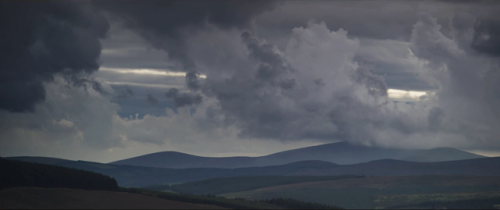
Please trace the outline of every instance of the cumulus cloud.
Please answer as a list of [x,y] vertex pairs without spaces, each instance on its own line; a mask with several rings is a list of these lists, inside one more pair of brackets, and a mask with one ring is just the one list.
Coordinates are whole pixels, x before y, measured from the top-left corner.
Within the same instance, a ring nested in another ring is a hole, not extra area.
[[[498,94],[500,87],[497,82],[500,78],[499,64],[497,59],[476,52],[470,49],[473,39],[471,35],[473,28],[471,21],[455,15],[451,25],[456,32],[452,38],[448,38],[439,31],[440,26],[433,17],[427,14],[422,14],[421,19],[414,27],[412,35],[411,48],[415,55],[428,61],[426,74],[430,74],[434,80],[441,88],[436,94],[436,102],[446,113],[442,123],[445,127],[442,132],[456,133],[467,139],[472,147],[479,147],[486,144],[497,147],[496,138],[499,134],[494,128],[498,126],[500,121],[500,112],[493,107],[499,106],[500,98]],[[464,24],[456,24],[460,20]],[[454,27],[458,25],[463,27]]]
[[[275,145],[272,152],[303,142],[330,142],[342,140],[360,144],[406,148],[428,148],[446,146],[468,149],[500,148],[495,138],[499,136],[500,112],[496,107],[500,106],[499,62],[494,51],[486,46],[494,46],[496,33],[484,16],[468,13],[457,13],[448,21],[424,13],[413,18],[405,17],[403,26],[376,34],[365,34],[365,38],[354,38],[363,33],[359,25],[346,29],[323,22],[311,21],[295,25],[287,32],[287,40],[281,48],[263,38],[261,31],[248,27],[256,15],[273,8],[275,3],[258,2],[247,12],[241,13],[243,7],[233,2],[221,1],[213,5],[164,2],[144,3],[129,1],[119,4],[98,1],[93,4],[119,16],[128,28],[132,29],[156,48],[168,52],[168,57],[180,63],[177,70],[185,71],[186,78],[164,74],[129,74],[105,71],[94,74],[99,79],[91,79],[86,75],[97,70],[100,47],[97,39],[105,34],[107,26],[100,16],[86,17],[94,11],[90,5],[83,3],[81,20],[90,18],[87,25],[63,15],[40,19],[49,28],[58,28],[67,44],[60,46],[42,30],[36,35],[30,33],[13,41],[27,43],[18,53],[22,60],[7,62],[8,66],[22,70],[20,74],[5,71],[5,75],[13,77],[32,75],[15,84],[3,82],[0,94],[20,103],[30,97],[28,105],[15,108],[5,102],[0,111],[0,153],[8,155],[57,152],[62,155],[66,148],[103,155],[112,150],[127,151],[137,155],[130,147],[169,150],[183,149],[202,152],[200,148],[216,151],[248,151],[242,147],[267,148],[261,145]],[[137,113],[128,109],[126,118],[117,114],[124,108],[113,102],[123,100],[133,96],[145,107],[162,107],[158,115]],[[432,91],[413,103],[399,102],[388,97],[391,87]],[[34,17],[45,17],[47,8],[73,8],[73,3],[60,3],[56,2],[40,8],[32,7]],[[399,39],[389,33],[406,28],[410,29],[399,35],[408,39]],[[26,25],[19,28],[29,31],[34,24],[29,17]],[[134,84],[134,91],[126,87],[118,89],[119,84]],[[157,96],[165,93],[167,108]],[[24,89],[26,94],[12,94],[18,89]],[[39,71],[31,68],[34,64],[44,67]],[[11,8],[19,8],[16,3],[5,3]],[[145,106],[144,99],[155,106]],[[0,42],[3,46],[12,47],[9,43]],[[24,65],[23,59],[34,62]],[[385,40],[372,39],[381,35]],[[27,110],[33,113],[13,113]],[[14,27],[3,23],[0,27]],[[177,13],[173,10],[192,11]],[[166,68],[158,63],[153,66]],[[40,98],[41,90],[46,95]],[[81,157],[90,157],[82,152]]]
[[[323,140],[344,140],[362,144],[392,147],[425,148],[440,146],[455,146],[463,148],[472,148],[487,144],[496,145],[493,141],[496,132],[484,132],[499,122],[495,114],[488,117],[486,113],[497,113],[490,108],[497,103],[496,86],[496,61],[471,49],[474,30],[474,16],[467,14],[456,14],[450,21],[451,38],[442,33],[442,28],[433,17],[423,13],[414,25],[410,41],[404,45],[406,59],[417,77],[438,89],[418,102],[409,104],[395,102],[387,97],[387,86],[383,77],[373,74],[371,70],[376,63],[356,61],[355,56],[360,48],[360,41],[348,37],[345,30],[332,31],[323,23],[308,22],[307,27],[294,28],[284,52],[249,32],[242,33],[240,42],[222,36],[225,41],[207,60],[196,52],[205,50],[195,39],[188,52],[207,75],[202,91],[208,97],[214,97],[220,104],[220,110],[227,124],[236,125],[240,128],[239,136],[243,138],[266,138],[284,140],[314,139]],[[221,61],[225,51],[233,52],[225,66]],[[213,31],[205,33],[204,37],[211,37],[220,32]],[[241,65],[233,65],[230,61],[237,61]],[[220,59],[216,64],[211,59]],[[215,37],[214,42],[219,43]]]
[[[333,31],[329,30],[324,23],[309,22],[307,28],[295,28],[285,52],[247,32],[241,33],[241,41],[230,41],[226,39],[226,46],[221,46],[222,50],[211,53],[217,59],[223,58],[215,54],[231,50],[234,55],[228,58],[228,65],[224,67],[223,62],[212,63],[201,58],[197,60],[207,76],[202,92],[211,97],[215,97],[220,104],[221,110],[225,117],[226,124],[239,125],[241,137],[252,138],[273,138],[283,140],[316,139],[356,139],[353,135],[361,132],[356,130],[356,124],[369,121],[379,113],[377,106],[386,100],[387,89],[382,78],[372,74],[366,66],[353,61],[354,54],[359,47],[359,40],[347,38],[347,32],[343,30]],[[202,51],[194,41],[192,47],[192,55],[197,56],[197,51]],[[236,61],[241,65],[230,65]],[[359,137],[367,139],[369,136]]]

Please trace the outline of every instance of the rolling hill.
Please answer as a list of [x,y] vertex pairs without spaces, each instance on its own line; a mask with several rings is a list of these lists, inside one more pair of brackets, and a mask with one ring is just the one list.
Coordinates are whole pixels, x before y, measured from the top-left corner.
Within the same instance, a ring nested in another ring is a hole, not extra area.
[[353,164],[383,159],[391,159],[421,162],[434,162],[482,158],[482,156],[451,148],[438,148],[427,150],[416,150],[390,149],[353,145],[346,142],[333,143],[296,149],[259,157],[204,157],[176,152],[162,152],[149,154],[113,162],[110,164],[121,165],[127,165],[151,167],[174,168],[199,168],[203,167],[210,168],[235,168],[264,166],[279,165],[308,160],[318,160],[331,162],[339,164]]
[[[404,176],[427,175],[462,175],[485,176],[500,176],[500,157],[495,158],[484,158],[464,160],[439,162],[414,162],[395,160],[381,160],[364,163],[348,165],[339,165],[322,161],[302,161],[289,164],[274,166],[239,168],[233,169],[209,168],[173,169],[133,166],[106,164],[82,161],[65,161],[57,163],[57,165],[91,171],[107,175],[115,178],[120,186],[144,186],[183,183],[211,178],[226,177],[251,176],[267,176],[271,175],[288,176],[327,176],[350,175],[381,176]],[[29,160],[34,161],[38,160],[43,161],[44,158],[35,158],[33,157]],[[17,159],[14,157],[8,159]]]
[[343,175],[347,174],[354,175],[379,176],[403,176],[426,175],[480,175],[484,176],[495,175],[500,175],[500,157],[493,158],[485,158],[438,162],[414,162],[386,159],[388,160],[380,160],[350,165],[344,165],[328,169],[324,169],[306,172],[299,172],[292,175],[313,175],[322,176],[326,175],[330,176],[335,175]]

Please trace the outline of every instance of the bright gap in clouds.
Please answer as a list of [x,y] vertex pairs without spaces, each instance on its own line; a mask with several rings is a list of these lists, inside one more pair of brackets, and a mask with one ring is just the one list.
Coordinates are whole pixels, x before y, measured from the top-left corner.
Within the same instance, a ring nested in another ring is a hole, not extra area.
[[[147,69],[138,69],[118,68],[114,68],[102,67],[101,66],[100,71],[107,71],[116,73],[129,74],[153,75],[158,75],[176,77],[185,77],[187,73],[183,72],[176,72],[167,70]],[[199,75],[199,77],[205,79],[207,75]]]
[[[185,77],[187,73],[183,72],[176,72],[168,70],[152,69],[140,68],[142,69],[118,68],[101,67],[99,71],[106,71],[115,73],[126,74],[150,75],[154,75],[172,77]],[[404,101],[417,101],[421,100],[420,97],[428,95],[428,93],[423,91],[417,91],[394,89],[388,89],[387,93],[389,98]],[[114,82],[108,81],[107,84],[124,85],[130,85],[145,86],[157,88],[173,88],[169,85],[149,84],[135,83]],[[200,74],[199,77],[205,79],[207,75]]]
[[388,89],[387,92],[389,98],[404,101],[417,101],[421,100],[420,97],[425,96],[426,96],[430,93],[422,91],[411,91],[395,89]]

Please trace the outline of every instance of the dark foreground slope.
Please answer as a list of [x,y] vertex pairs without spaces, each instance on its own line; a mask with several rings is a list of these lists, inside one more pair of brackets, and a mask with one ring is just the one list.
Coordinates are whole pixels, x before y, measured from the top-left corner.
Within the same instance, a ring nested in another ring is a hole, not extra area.
[[285,151],[265,156],[257,157],[203,157],[176,152],[164,152],[154,153],[113,162],[110,164],[171,168],[199,168],[203,167],[210,168],[234,168],[279,165],[308,160],[318,160],[332,162],[339,164],[352,164],[384,159],[394,159],[421,162],[434,162],[482,158],[482,156],[451,148],[438,148],[427,150],[416,150],[390,149],[353,145],[346,142],[340,142]]
[[116,180],[108,176],[92,172],[57,166],[34,163],[11,160],[0,158],[0,189],[4,188],[15,187],[59,187],[92,190],[115,190],[118,188]]
[[196,204],[181,202],[140,195],[121,192],[101,191],[93,191],[72,189],[54,188],[49,189],[45,188],[13,188],[0,190],[0,209],[31,209],[35,208],[52,209],[221,209],[221,207],[208,205]]

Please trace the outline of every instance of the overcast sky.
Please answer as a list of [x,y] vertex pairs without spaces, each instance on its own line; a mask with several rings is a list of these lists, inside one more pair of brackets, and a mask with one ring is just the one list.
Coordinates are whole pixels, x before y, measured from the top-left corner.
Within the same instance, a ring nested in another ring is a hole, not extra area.
[[500,15],[500,3],[492,1],[188,1],[0,1],[0,156],[45,156],[105,162],[161,151],[176,151],[205,156],[258,156],[295,148],[341,141],[370,146],[423,149],[439,147],[451,147],[491,156],[500,156]]

